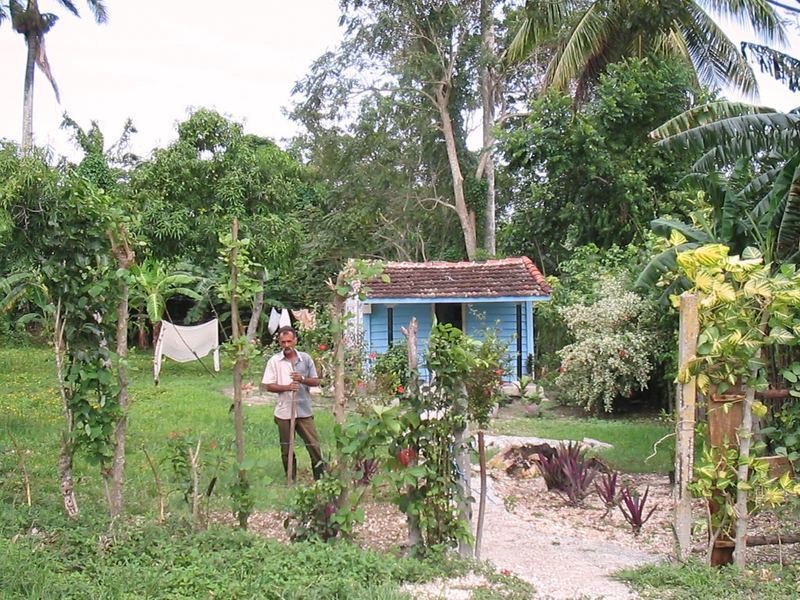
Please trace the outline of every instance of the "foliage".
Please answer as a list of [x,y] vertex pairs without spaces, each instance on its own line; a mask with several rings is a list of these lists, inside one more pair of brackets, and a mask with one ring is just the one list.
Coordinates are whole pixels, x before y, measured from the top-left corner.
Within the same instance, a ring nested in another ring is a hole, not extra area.
[[322,226],[313,257],[318,261],[325,260],[326,250],[334,260],[356,254],[410,260],[432,258],[462,258],[465,250],[465,224],[477,222],[484,195],[483,184],[476,181],[477,155],[466,148],[468,111],[476,109],[479,41],[477,33],[477,3],[421,3],[404,0],[341,1],[343,39],[338,48],[321,56],[294,89],[300,99],[292,114],[309,132],[297,144],[327,181],[331,194],[311,216]]
[[579,99],[585,98],[597,76],[625,57],[633,56],[654,55],[692,69],[695,78],[712,87],[731,86],[746,94],[757,89],[756,78],[734,44],[717,24],[719,17],[727,17],[740,22],[747,22],[759,38],[769,43],[784,41],[785,32],[780,12],[771,5],[718,2],[708,8],[704,3],[673,1],[654,4],[646,1],[618,1],[602,2],[596,0],[588,2],[567,1],[554,8],[535,1],[526,4],[526,13],[509,51],[512,57],[521,59],[543,45],[554,46],[545,75],[545,84],[565,90],[572,84]]
[[353,519],[342,519],[344,515],[350,516],[354,513],[337,509],[337,502],[344,489],[342,481],[337,477],[326,473],[323,477],[312,484],[299,487],[294,497],[284,524],[289,533],[290,539],[294,541],[318,540],[325,541],[331,540],[341,533],[348,534],[352,532],[352,523],[363,520],[363,510]]
[[[779,410],[769,412],[766,424],[759,432],[767,437],[769,447],[774,455],[786,457],[796,465],[800,459],[800,403],[796,400],[784,402]],[[796,387],[789,393],[797,393]],[[792,366],[796,369],[798,365],[796,363]]]
[[686,194],[679,190],[678,182],[689,165],[685,157],[670,154],[652,144],[648,137],[650,130],[689,106],[689,97],[698,93],[685,69],[673,63],[648,60],[629,60],[615,66],[602,78],[595,97],[576,112],[568,96],[553,92],[534,99],[524,120],[509,120],[501,139],[501,148],[508,161],[509,187],[513,195],[499,226],[498,243],[504,252],[514,255],[529,255],[547,272],[556,272],[578,247],[592,242],[602,248],[642,243],[649,221],[666,213],[683,215],[687,209]]
[[229,232],[232,217],[237,217],[241,224],[241,236],[249,239],[252,260],[269,268],[273,275],[267,293],[287,295],[295,291],[289,283],[295,279],[284,277],[290,260],[297,255],[304,233],[299,217],[305,205],[313,199],[315,192],[305,169],[294,159],[269,140],[244,134],[241,126],[208,109],[198,109],[185,121],[178,125],[178,139],[167,148],[156,150],[150,160],[140,163],[131,175],[130,188],[141,215],[141,237],[148,242],[147,250],[149,257],[172,262],[191,262],[209,273],[217,270],[216,257],[222,246],[220,235]]
[[166,460],[171,468],[169,478],[172,488],[167,494],[176,493],[180,494],[192,517],[192,524],[195,528],[204,529],[208,524],[210,502],[224,471],[229,467],[229,460],[215,439],[203,445],[202,440],[189,432],[172,431],[168,438]]
[[767,507],[773,508],[783,503],[789,495],[800,495],[800,483],[793,482],[788,473],[777,480],[769,476],[769,466],[767,462],[755,456],[750,456],[747,460],[749,467],[749,477],[747,481],[738,481],[737,470],[741,461],[739,456],[738,449],[734,447],[722,448],[708,446],[703,448],[702,458],[695,463],[694,480],[689,487],[694,495],[715,504],[718,510],[708,514],[710,536],[714,539],[721,535],[730,537],[737,517],[735,506],[737,489],[744,489],[748,491],[748,513],[753,514]]
[[227,528],[215,528],[208,531],[190,532],[183,528],[122,523],[111,537],[98,528],[83,526],[54,530],[45,545],[35,536],[22,535],[17,542],[0,541],[0,573],[4,594],[10,597],[57,595],[68,600],[92,597],[196,598],[210,595],[231,598],[256,597],[268,600],[288,599],[295,600],[404,600],[410,596],[400,590],[401,583],[425,581],[439,577],[470,572],[471,564],[441,557],[424,561],[366,551],[345,543],[330,545],[310,542],[287,545],[253,534]]
[[590,493],[593,480],[597,473],[597,467],[596,462],[589,460],[586,455],[586,448],[579,442],[570,442],[566,444],[560,444],[550,456],[540,454],[539,464],[542,475],[548,490],[557,491],[571,506],[579,506]]
[[[679,253],[677,259],[681,274],[691,281],[700,297],[699,307],[700,333],[698,340],[697,356],[680,375],[680,380],[685,382],[691,374],[697,375],[698,387],[706,392],[711,384],[716,384],[719,393],[740,382],[764,390],[767,384],[757,353],[766,345],[789,344],[798,343],[793,333],[799,322],[793,314],[800,303],[800,275],[793,264],[783,264],[773,275],[771,265],[765,265],[762,256],[757,250],[748,247],[741,256],[730,256],[729,247],[718,244],[709,244],[696,249]],[[761,319],[768,317],[768,330],[762,330]],[[673,305],[677,304],[678,298],[673,296]]]
[[407,344],[405,340],[396,342],[383,354],[370,355],[371,364],[369,373],[375,379],[376,389],[379,393],[391,396],[396,394],[399,389],[404,389],[408,384],[411,375],[408,363],[408,349]]
[[769,262],[797,262],[798,204],[797,182],[800,157],[797,148],[798,116],[793,113],[780,113],[768,108],[730,102],[711,102],[684,112],[654,130],[651,134],[663,148],[695,159],[691,181],[704,192],[689,223],[674,219],[654,220],[651,226],[664,237],[669,238],[673,230],[677,230],[683,238],[680,243],[673,243],[642,272],[639,280],[642,285],[653,285],[663,273],[674,270],[676,253],[705,244],[719,243],[729,246],[734,254],[741,254],[749,246],[757,247]]
[[685,564],[675,563],[666,563],[647,565],[619,572],[617,576],[634,588],[640,597],[649,599],[692,600],[709,597],[725,598],[729,600],[771,600],[775,598],[788,598],[796,596],[800,590],[797,583],[800,571],[797,565],[780,566],[774,565],[763,565],[756,569],[741,570],[731,565],[719,567],[711,567],[695,561],[691,561]]
[[470,368],[466,371],[464,380],[468,397],[468,419],[479,427],[487,428],[492,412],[505,397],[503,390],[503,377],[506,371],[508,343],[501,340],[496,329],[489,329],[484,331],[475,345],[474,354]]
[[619,280],[605,280],[598,285],[598,300],[590,305],[578,304],[561,308],[559,312],[576,341],[559,350],[561,365],[556,383],[559,393],[588,411],[611,412],[618,398],[632,396],[634,389],[645,389],[653,366],[652,357],[658,346],[652,326],[651,306],[635,292],[626,291]]
[[649,484],[641,497],[637,489],[633,489],[627,485],[622,488],[620,495],[621,500],[618,505],[625,519],[631,526],[634,535],[639,535],[643,526],[649,520],[658,505],[652,507],[648,512],[646,506],[649,493]]
[[768,73],[776,80],[785,84],[791,92],[800,90],[800,60],[773,48],[758,44],[742,42],[741,46],[742,54],[751,61],[757,61],[761,73]]
[[621,496],[621,491],[618,485],[618,479],[619,473],[615,471],[602,473],[599,481],[594,481],[594,489],[606,508],[606,512],[604,517],[615,507],[619,504]]

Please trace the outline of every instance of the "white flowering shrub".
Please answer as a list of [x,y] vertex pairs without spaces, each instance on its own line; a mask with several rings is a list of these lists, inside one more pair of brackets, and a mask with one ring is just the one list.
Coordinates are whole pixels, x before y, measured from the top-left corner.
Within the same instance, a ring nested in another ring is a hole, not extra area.
[[646,389],[653,366],[653,357],[658,349],[659,341],[651,326],[651,309],[647,301],[635,293],[625,289],[619,279],[606,279],[599,283],[597,300],[590,305],[577,304],[557,309],[576,341],[557,351],[562,363],[556,383],[562,396],[568,401],[583,406],[587,411],[612,412],[615,399],[631,397],[634,391]]

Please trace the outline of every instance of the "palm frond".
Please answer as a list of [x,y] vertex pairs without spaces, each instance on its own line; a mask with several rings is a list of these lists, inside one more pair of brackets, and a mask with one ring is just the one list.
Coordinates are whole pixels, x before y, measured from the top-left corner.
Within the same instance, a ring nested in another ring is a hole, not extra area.
[[86,0],[88,5],[94,16],[97,23],[106,23],[108,20],[108,15],[104,0]]
[[706,0],[706,4],[710,6],[715,14],[722,16],[732,21],[744,29],[750,28],[762,41],[772,44],[782,44],[787,42],[787,36],[784,21],[769,0],[738,0],[734,1],[728,0]]
[[800,247],[800,152],[792,160],[787,162],[782,172],[777,176],[772,189],[772,194],[781,199],[782,207],[780,224],[777,229],[776,250],[777,256],[793,255]]
[[549,0],[539,0],[526,3],[524,18],[520,20],[519,27],[512,40],[506,52],[506,58],[510,61],[521,61],[527,58],[537,46],[553,38],[560,31],[576,4],[573,0],[562,2],[553,2]]
[[756,61],[762,73],[767,73],[776,80],[787,85],[790,91],[794,92],[800,90],[800,60],[788,55],[773,48],[748,42],[741,42],[741,54],[752,61]]
[[662,140],[697,127],[724,119],[750,114],[776,112],[771,108],[758,106],[741,102],[720,101],[704,104],[690,109],[671,119],[651,132],[650,137],[656,140]]
[[570,81],[580,76],[591,57],[599,56],[616,28],[616,19],[611,15],[602,13],[598,3],[592,3],[578,18],[566,37],[566,41],[559,47],[551,60],[545,75],[545,87],[553,86],[557,89],[566,89]]
[[749,65],[740,54],[736,45],[710,16],[695,3],[691,2],[685,4],[685,10],[675,22],[676,31],[683,37],[699,79],[705,84],[719,89],[727,85],[736,89],[748,97],[756,97],[758,88],[755,76]]

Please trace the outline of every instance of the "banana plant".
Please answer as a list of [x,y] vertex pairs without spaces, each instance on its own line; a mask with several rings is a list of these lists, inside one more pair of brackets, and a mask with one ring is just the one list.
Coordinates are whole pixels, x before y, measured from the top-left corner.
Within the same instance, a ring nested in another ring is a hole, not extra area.
[[201,282],[201,278],[184,270],[176,270],[161,261],[153,259],[146,259],[139,265],[134,266],[131,271],[133,279],[131,287],[131,305],[140,311],[139,327],[140,343],[144,340],[144,316],[153,324],[153,343],[155,343],[166,308],[167,299],[177,295],[182,295],[198,301],[203,297],[194,289],[188,286]]
[[694,108],[679,115],[651,132],[651,137],[660,145],[673,150],[698,156],[686,181],[702,189],[705,213],[690,224],[668,219],[657,219],[650,224],[656,232],[668,237],[673,229],[686,239],[684,246],[670,248],[655,258],[641,274],[637,283],[645,288],[654,284],[664,272],[674,270],[676,253],[711,243],[723,243],[737,253],[749,246],[757,247],[769,264],[797,263],[800,258],[800,114],[797,110],[787,113],[777,112],[769,108],[731,102],[714,102]]

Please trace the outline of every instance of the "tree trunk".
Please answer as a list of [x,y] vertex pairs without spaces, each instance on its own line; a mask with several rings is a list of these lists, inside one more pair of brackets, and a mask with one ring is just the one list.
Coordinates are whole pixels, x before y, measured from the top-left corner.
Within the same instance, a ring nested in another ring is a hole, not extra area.
[[[471,460],[467,441],[469,437],[468,425],[465,418],[464,425],[461,429],[454,432],[453,444],[456,454],[455,458],[461,477],[458,484],[461,491],[458,503],[459,515],[469,529],[472,517],[471,469]],[[459,540],[458,549],[460,556],[467,558],[473,558],[474,550],[471,544],[464,540]],[[466,391],[465,388],[462,392],[462,406],[455,407],[459,412],[466,413]]]
[[[245,366],[245,360],[238,353],[233,370],[233,396],[236,454],[238,466],[238,476],[242,493],[246,486],[247,473],[241,466],[244,460],[244,444],[242,398],[242,376]],[[232,337],[234,341],[242,335],[237,294],[238,274],[236,266],[238,233],[239,224],[238,219],[234,218],[232,226],[232,239],[233,245],[230,258],[231,270],[231,309]],[[238,507],[237,517],[240,527],[246,529],[249,515]]]
[[334,416],[336,423],[343,424],[345,420],[346,401],[345,384],[345,351],[344,326],[344,311],[346,298],[336,291],[345,284],[344,273],[340,271],[336,281],[331,309],[331,326],[333,338],[334,354]]
[[450,93],[448,84],[440,83],[436,86],[435,93],[436,107],[439,112],[453,184],[455,206],[464,237],[466,252],[469,260],[475,260],[477,253],[477,242],[476,237],[475,214],[467,207],[464,189],[464,180],[459,161],[456,139],[451,117],[449,103]]
[[23,103],[23,112],[22,135],[21,146],[23,155],[26,156],[30,154],[33,146],[33,132],[32,128],[34,96],[34,84],[36,57],[39,51],[40,45],[40,38],[36,35],[25,34],[25,39],[27,46],[27,54],[25,72]]
[[496,203],[494,149],[495,95],[494,75],[491,62],[495,57],[495,39],[494,35],[493,0],[481,0],[480,17],[482,32],[483,54],[483,66],[481,72],[481,89],[483,116],[482,128],[483,132],[483,155],[481,162],[485,164],[484,169],[487,181],[487,199],[485,222],[484,249],[490,255],[496,254],[496,217],[495,213]]
[[254,341],[258,332],[258,326],[263,309],[264,303],[264,288],[266,276],[266,272],[263,268],[259,274],[259,291],[256,293],[249,323],[247,329],[247,338],[250,342]]
[[75,494],[72,472],[74,448],[71,436],[73,429],[73,415],[68,401],[64,375],[64,358],[65,354],[64,339],[64,325],[61,310],[61,302],[59,298],[56,309],[53,340],[58,382],[65,418],[65,429],[62,433],[58,461],[58,470],[61,492],[65,511],[69,518],[77,518],[79,511]]
[[[674,467],[675,477],[673,491],[674,515],[674,531],[677,543],[677,558],[681,561],[687,561],[691,551],[691,526],[692,522],[691,497],[688,487],[691,481],[693,470],[695,418],[696,408],[696,378],[692,377],[689,382],[678,386],[678,412],[676,422],[676,441]],[[697,308],[698,297],[685,291],[680,298],[679,368],[683,369],[695,355],[699,328]]]
[[[122,514],[124,505],[124,498],[125,446],[128,420],[127,415],[129,404],[128,382],[126,367],[126,361],[128,345],[128,324],[129,286],[123,282],[120,287],[120,299],[117,306],[116,353],[118,358],[117,365],[117,373],[119,389],[119,399],[120,416],[116,424],[114,435],[114,454],[111,471],[112,480],[109,500],[111,518],[114,519]],[[134,262],[135,256],[128,244],[124,230],[118,241],[114,233],[109,232],[113,252],[117,260],[118,267],[127,271]]]
[[485,447],[484,430],[478,431],[478,448],[480,472],[480,492],[478,518],[475,541],[475,559],[480,561],[481,548],[485,515],[487,489],[487,481],[486,464]]
[[[752,408],[755,396],[755,389],[752,382],[746,388],[745,398],[743,405],[743,415],[741,427],[738,433],[739,449],[739,464],[737,472],[737,482],[747,482],[749,475],[749,468],[747,462],[750,456],[753,428]],[[745,567],[746,557],[747,531],[749,516],[747,505],[748,499],[748,491],[737,485],[736,500],[736,514],[734,562],[737,568],[741,569]],[[765,333],[769,322],[769,312],[765,310],[762,314],[759,329]],[[758,370],[754,368],[751,374],[751,382],[756,380]],[[755,353],[755,361],[758,362],[761,356],[760,347]]]
[[[418,323],[416,317],[412,317],[408,327],[401,330],[407,339],[407,353],[410,376],[408,384],[410,394],[417,394],[419,390],[418,357],[417,350],[417,345]],[[422,540],[422,535],[417,516],[412,514],[408,513],[406,517],[407,521],[408,539],[407,543],[409,548],[414,548],[420,544]],[[419,453],[419,448],[415,448],[415,452]]]

